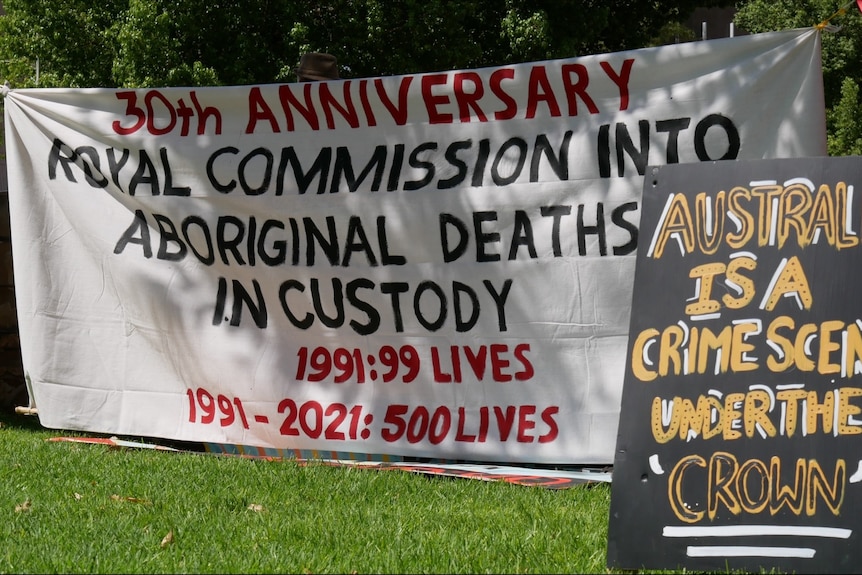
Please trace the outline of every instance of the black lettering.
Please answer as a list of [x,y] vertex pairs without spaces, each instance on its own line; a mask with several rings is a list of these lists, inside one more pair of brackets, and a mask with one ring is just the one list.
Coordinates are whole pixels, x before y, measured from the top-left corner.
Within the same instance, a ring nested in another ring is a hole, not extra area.
[[437,150],[437,144],[433,142],[426,142],[416,147],[410,155],[408,159],[408,163],[412,168],[422,169],[426,172],[424,177],[418,180],[405,181],[403,189],[407,191],[417,190],[429,184],[432,180],[435,174],[435,168],[433,162],[419,159],[419,154],[428,150]]
[[[443,252],[444,262],[449,263],[458,259],[466,252],[469,237],[467,225],[461,220],[449,213],[442,213],[439,217],[439,222],[441,241],[441,247]],[[455,247],[450,249],[449,240],[449,236],[447,230],[450,225],[459,233],[459,240]]]
[[[183,259],[187,252],[187,248],[180,238],[172,221],[166,216],[159,214],[152,214],[160,230],[160,236],[159,249],[157,255],[158,259],[170,261],[179,261]],[[168,247],[168,242],[172,242],[178,246],[176,252],[169,252]]]
[[599,252],[601,256],[607,255],[606,237],[604,217],[604,205],[600,202],[596,204],[596,226],[588,226],[584,224],[584,204],[578,205],[578,218],[577,222],[579,255],[583,256],[586,255],[586,237],[589,233],[597,235],[599,246]]
[[294,289],[300,292],[305,292],[305,286],[300,282],[296,280],[287,280],[280,285],[279,292],[279,299],[283,310],[289,321],[296,327],[303,330],[309,329],[313,325],[314,317],[311,313],[307,313],[302,320],[298,319],[291,311],[287,301],[287,294],[288,290]]
[[368,318],[368,322],[363,324],[355,320],[351,320],[349,324],[354,331],[361,335],[370,335],[377,331],[380,325],[380,314],[374,307],[358,297],[357,292],[360,289],[372,289],[376,286],[371,280],[365,279],[356,279],[347,283],[346,296],[349,302],[357,309],[364,312]]
[[[532,225],[527,213],[523,210],[516,210],[515,214],[513,235],[508,258],[510,260],[516,260],[520,246],[526,246],[529,254],[530,258],[534,259],[538,258],[535,246]],[[557,237],[557,244],[559,242]]]
[[143,254],[145,258],[152,258],[152,250],[150,242],[149,228],[142,210],[136,210],[133,222],[120,238],[114,248],[114,254],[118,254],[122,253],[128,244],[140,244],[143,249]]
[[546,206],[541,208],[540,212],[543,217],[551,217],[554,219],[552,227],[552,244],[553,252],[555,257],[561,257],[562,253],[560,241],[560,233],[561,217],[571,215],[571,206],[567,205],[559,205],[557,206]]
[[636,211],[638,208],[637,202],[629,202],[615,207],[611,214],[612,221],[615,225],[628,231],[630,236],[630,241],[623,245],[613,247],[613,254],[620,256],[626,255],[635,251],[637,247],[638,237],[638,227],[624,218],[624,213],[632,211]]
[[492,211],[473,212],[473,223],[476,236],[476,262],[487,262],[498,261],[502,258],[499,253],[486,253],[484,247],[486,243],[496,242],[500,242],[500,234],[496,232],[492,232],[486,233],[482,231],[482,223],[489,221],[497,222],[497,213]]

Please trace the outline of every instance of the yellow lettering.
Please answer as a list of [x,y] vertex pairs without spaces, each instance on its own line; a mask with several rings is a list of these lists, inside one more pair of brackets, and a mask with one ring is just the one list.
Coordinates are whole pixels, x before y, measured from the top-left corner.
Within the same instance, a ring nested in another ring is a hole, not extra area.
[[796,461],[793,485],[782,485],[781,461],[777,456],[773,456],[770,461],[770,475],[773,479],[771,483],[771,505],[770,512],[773,516],[786,506],[794,515],[800,516],[804,504],[805,486],[805,481],[807,468],[805,460],[800,458]]
[[826,238],[829,245],[835,245],[837,234],[837,222],[835,221],[836,211],[831,190],[826,184],[820,186],[813,201],[813,205],[810,212],[808,236],[806,243],[817,243],[816,239],[819,231],[822,231]]
[[669,407],[671,418],[666,430],[663,422],[663,400],[659,397],[655,397],[652,402],[651,417],[651,426],[654,440],[659,444],[663,444],[668,442],[675,437],[680,424],[680,419],[679,410],[675,408],[676,402],[679,398],[674,398]]
[[686,498],[683,494],[683,479],[690,467],[694,466],[702,468],[706,468],[706,462],[703,457],[696,455],[692,455],[682,459],[675,465],[668,478],[668,499],[672,510],[678,519],[687,523],[694,523],[702,519],[704,515],[704,511],[693,511],[687,503]]
[[768,437],[775,437],[776,433],[776,428],[767,415],[771,407],[771,402],[769,394],[763,390],[753,390],[745,395],[744,411],[745,435],[750,438],[754,436],[755,429],[758,424]]
[[[846,373],[841,374],[846,377],[856,375],[857,373],[857,362],[862,362],[862,333],[857,322],[851,322],[847,327],[846,334],[847,332],[846,345],[843,351],[844,362]],[[860,364],[860,371],[862,371],[862,364]]]
[[816,460],[810,458],[808,472],[808,484],[806,502],[806,514],[810,516],[816,515],[818,496],[819,494],[833,515],[838,516],[843,501],[846,471],[846,462],[842,459],[837,459],[831,487],[824,472]]
[[743,187],[735,187],[729,192],[728,211],[731,215],[735,216],[735,220],[739,222],[739,226],[737,231],[728,233],[726,239],[727,245],[733,249],[739,249],[743,247],[750,241],[753,236],[755,228],[755,220],[751,213],[741,205],[741,201],[751,202],[751,194],[749,190]]
[[772,225],[774,212],[776,205],[775,200],[780,197],[783,190],[782,186],[778,185],[763,185],[752,188],[751,192],[752,196],[758,200],[759,207],[758,216],[758,233],[757,242],[758,246],[775,245],[772,237],[773,229]]
[[733,251],[741,249],[754,240],[759,247],[768,246],[782,248],[795,238],[798,246],[803,247],[824,241],[838,249],[858,246],[861,242],[852,229],[848,215],[854,213],[847,182],[838,182],[833,191],[828,184],[821,184],[816,191],[797,180],[786,185],[768,183],[748,189],[737,185],[728,192],[719,191],[712,195],[702,191],[694,195],[694,214],[684,193],[669,194],[665,211],[653,237],[650,257],[661,258],[671,240],[677,240],[684,254],[697,250],[706,255],[716,254],[723,240]]
[[739,372],[756,370],[759,366],[757,362],[744,359],[745,354],[755,349],[755,346],[746,341],[746,334],[759,333],[759,325],[751,323],[740,323],[734,325],[732,329],[732,337],[730,365],[731,369],[735,372]]
[[800,183],[790,185],[786,188],[779,204],[778,227],[778,247],[782,248],[790,235],[791,229],[795,229],[798,243],[803,246],[809,244],[808,231],[808,225],[805,217],[813,202],[808,187]]
[[[709,203],[709,196],[703,192],[696,195],[697,239],[704,254],[714,254],[721,243],[721,238],[723,235],[724,224],[725,202],[726,195],[724,191],[719,191],[716,195],[714,206]],[[707,229],[707,222],[710,218],[714,223],[711,229]]]
[[832,432],[835,403],[834,391],[828,391],[824,394],[823,403],[818,402],[817,392],[812,390],[808,392],[806,402],[806,410],[807,414],[806,425],[806,434],[812,434],[817,433],[818,427],[818,418],[822,419],[823,425],[823,432],[828,434]]
[[705,396],[701,395],[698,399],[696,408],[690,399],[682,399],[680,404],[676,402],[679,398],[675,399],[675,407],[679,406],[680,415],[679,422],[679,439],[686,440],[690,429],[697,435],[702,435],[704,439],[709,439],[721,431],[720,417],[715,426],[711,426],[711,417],[714,409],[720,416],[722,406],[718,399],[710,395]]
[[756,260],[746,256],[740,256],[732,259],[727,266],[726,281],[738,286],[743,291],[739,297],[734,297],[729,293],[725,294],[722,298],[723,303],[730,309],[739,309],[749,304],[753,299],[755,295],[755,286],[753,281],[739,272],[740,269],[753,270],[756,268]]
[[742,407],[745,393],[728,393],[725,397],[722,435],[723,439],[728,440],[736,439],[741,437],[741,432],[735,429],[734,423],[742,418],[742,413],[736,406]]
[[858,425],[848,425],[850,417],[861,414],[862,410],[859,406],[848,403],[852,397],[857,397],[862,396],[862,389],[856,388],[844,387],[839,390],[838,423],[838,429],[839,435],[845,435],[858,434],[862,433],[862,429]]
[[[770,477],[766,464],[756,459],[750,459],[741,464],[736,475],[735,488],[742,511],[749,514],[757,514],[762,512],[768,504],[770,494],[768,486]],[[755,487],[759,487],[759,493],[752,492]]]
[[830,363],[829,358],[831,353],[840,349],[840,342],[833,342],[831,337],[834,332],[841,332],[845,324],[843,321],[833,320],[823,322],[820,327],[820,340],[818,362],[818,373],[823,374],[829,374],[840,373],[841,367],[839,363]]
[[795,351],[794,355],[795,359],[796,367],[802,371],[807,372],[812,372],[815,368],[815,363],[810,359],[806,349],[809,336],[812,336],[817,330],[816,324],[805,324],[800,327],[797,333],[795,341]]
[[786,412],[784,418],[786,437],[793,437],[797,427],[798,411],[798,402],[807,396],[807,391],[800,389],[779,390],[776,394],[777,400],[785,402],[785,408]]
[[711,299],[712,289],[715,276],[723,274],[726,268],[724,264],[720,263],[711,263],[698,266],[690,270],[689,277],[698,280],[697,284],[699,287],[696,302],[689,304],[685,307],[685,313],[691,316],[717,312],[721,307],[719,302]]
[[732,340],[732,330],[730,326],[725,326],[719,334],[714,334],[709,328],[702,328],[697,350],[698,357],[697,372],[702,374],[706,372],[710,350],[721,350],[719,373],[727,373],[730,359],[730,348]]
[[[835,517],[840,515],[846,488],[846,461],[837,459],[831,479],[817,460],[797,458],[794,465],[794,476],[790,483],[783,483],[782,463],[778,456],[772,456],[769,462],[754,458],[739,462],[734,454],[720,451],[712,454],[708,461],[700,455],[689,455],[677,462],[670,474],[668,482],[668,499],[674,515],[684,523],[696,523],[707,518],[711,521],[720,515],[723,508],[732,515],[748,514],[757,515],[767,512],[773,516],[785,510],[796,516],[804,515],[811,517],[819,514],[818,508],[822,503]],[[703,474],[706,478],[705,487],[706,512],[693,510],[689,502],[693,498],[703,500],[691,491],[704,484]],[[687,477],[689,471],[695,471],[695,476]]]
[[838,249],[853,247],[859,245],[859,238],[851,232],[850,224],[847,218],[849,205],[848,207],[847,183],[843,182],[837,182],[835,191],[837,208],[837,214],[836,218],[839,232],[837,240],[837,245]]
[[656,233],[655,245],[652,257],[656,259],[661,259],[667,243],[675,235],[681,242],[686,253],[693,252],[695,245],[695,237],[692,220],[686,196],[678,193],[671,196],[669,205],[665,216],[660,223]]
[[792,341],[780,335],[777,331],[782,328],[794,329],[795,325],[795,321],[792,317],[784,316],[779,316],[772,321],[767,330],[767,339],[778,346],[783,357],[777,357],[771,354],[767,359],[766,364],[770,371],[775,372],[782,372],[794,365],[794,347]]
[[794,294],[798,296],[800,304],[807,310],[812,306],[813,299],[807,278],[797,256],[793,256],[787,260],[785,264],[776,271],[778,276],[770,293],[764,307],[768,311],[772,311],[777,304],[780,298],[788,294]]
[[656,337],[660,335],[659,331],[653,328],[649,328],[639,333],[634,344],[631,357],[632,365],[632,372],[638,380],[645,382],[653,381],[657,376],[656,372],[647,368],[645,364],[645,349],[648,343],[654,343]]
[[666,376],[670,371],[670,364],[672,363],[674,368],[673,373],[676,375],[680,374],[682,369],[682,357],[679,350],[680,345],[684,342],[685,333],[681,327],[677,325],[670,325],[661,334],[660,346],[659,365],[658,371],[661,376]]
[[742,511],[734,489],[734,480],[739,468],[736,457],[730,453],[722,452],[716,452],[711,456],[709,464],[707,493],[708,497],[708,516],[712,521],[717,514],[719,504],[723,503],[732,514],[737,515]]

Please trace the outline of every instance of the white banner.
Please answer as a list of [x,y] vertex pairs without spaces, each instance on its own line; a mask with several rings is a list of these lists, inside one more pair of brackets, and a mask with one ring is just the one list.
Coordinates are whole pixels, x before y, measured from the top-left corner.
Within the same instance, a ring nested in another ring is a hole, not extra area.
[[314,83],[205,88],[12,90],[5,99],[15,282],[24,368],[41,422],[45,427],[294,450],[526,463],[613,463],[619,415],[644,174],[649,164],[826,155],[819,33],[805,29],[494,68]]

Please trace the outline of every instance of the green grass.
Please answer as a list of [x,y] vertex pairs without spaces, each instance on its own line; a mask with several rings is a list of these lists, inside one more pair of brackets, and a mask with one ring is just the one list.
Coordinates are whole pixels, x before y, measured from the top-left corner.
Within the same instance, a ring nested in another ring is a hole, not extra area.
[[600,484],[557,491],[504,483],[422,476],[405,472],[298,465],[290,461],[264,461],[212,455],[117,449],[96,445],[49,442],[50,437],[75,434],[42,429],[34,416],[0,415],[0,573],[605,573],[610,485]]

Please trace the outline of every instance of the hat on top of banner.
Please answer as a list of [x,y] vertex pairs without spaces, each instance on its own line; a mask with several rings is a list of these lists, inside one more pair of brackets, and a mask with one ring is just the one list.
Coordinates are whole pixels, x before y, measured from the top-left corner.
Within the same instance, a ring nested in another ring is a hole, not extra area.
[[298,66],[295,71],[300,82],[309,81],[334,80],[339,79],[338,66],[336,57],[327,53],[310,52],[302,55]]

